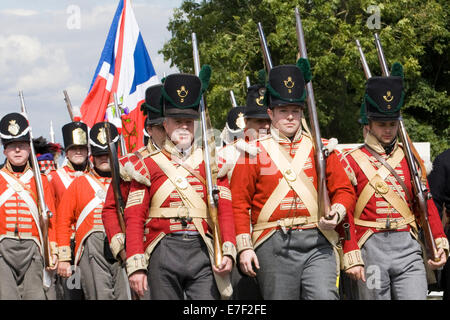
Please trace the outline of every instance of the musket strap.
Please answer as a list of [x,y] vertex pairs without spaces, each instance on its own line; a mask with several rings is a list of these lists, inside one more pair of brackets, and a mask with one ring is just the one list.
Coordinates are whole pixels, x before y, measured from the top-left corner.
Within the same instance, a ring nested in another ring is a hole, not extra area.
[[163,149],[160,151],[169,158],[185,169],[194,176],[204,185],[206,185],[206,180],[196,171],[186,162],[181,161],[181,159],[180,159],[174,155],[169,153],[167,150]]
[[393,167],[382,157],[374,150],[368,145],[365,145],[366,148],[372,156],[376,158],[382,165],[388,169],[391,174],[392,174],[403,189],[408,200],[408,204],[412,204],[412,199],[410,191],[409,191],[404,182],[400,177]]
[[[363,210],[372,196],[377,193],[381,196],[401,214],[405,221],[414,221],[413,216],[414,216],[407,204],[399,195],[395,193],[393,189],[383,181],[389,176],[389,170],[384,166],[377,170],[373,167],[367,155],[363,153],[360,149],[358,149],[351,153],[352,156],[370,182],[364,187],[358,199],[355,209],[354,218],[357,225],[360,221],[359,217],[360,217]],[[402,150],[398,148],[392,157],[388,161],[392,167],[396,167],[400,163],[403,158],[404,154]]]

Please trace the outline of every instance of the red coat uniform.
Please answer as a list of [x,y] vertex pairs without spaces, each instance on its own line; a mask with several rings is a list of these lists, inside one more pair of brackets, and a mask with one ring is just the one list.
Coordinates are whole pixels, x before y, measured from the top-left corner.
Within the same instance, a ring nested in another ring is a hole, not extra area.
[[[281,228],[276,222],[287,218],[310,217],[311,215],[301,198],[291,189],[275,208],[266,222],[274,222],[273,226],[265,228],[255,239],[255,227],[262,209],[277,187],[283,176],[263,145],[267,140],[272,139],[278,143],[294,158],[303,139],[310,139],[299,131],[292,141],[279,135],[272,127],[271,135],[257,141],[256,146],[262,151],[255,157],[245,154],[244,158],[239,160],[234,169],[231,186],[237,238],[237,246],[238,252],[248,249],[252,249],[260,244],[276,230]],[[326,161],[326,167],[327,187],[331,204],[340,204],[347,210],[344,221],[350,223],[350,232],[354,232],[353,220],[351,214],[355,201],[355,194],[342,166],[335,152],[331,152]],[[349,241],[344,246],[345,259],[344,264],[346,269],[355,265],[362,264],[362,259],[356,260],[359,255],[359,249],[355,241]],[[302,168],[306,175],[313,183],[315,190],[317,190],[317,177],[315,168],[313,148],[311,149]],[[316,228],[318,223],[311,223],[305,226],[297,225],[292,228]],[[338,230],[343,237],[342,225],[338,225]],[[326,146],[328,142],[324,140],[323,142]],[[253,242],[250,236],[253,232]]]
[[[39,224],[39,216],[37,210],[37,200],[36,185],[33,173],[30,167],[26,168],[23,173],[15,173],[9,169],[9,162],[0,171],[0,239],[6,238],[23,239],[31,239],[40,247],[42,253],[41,234]],[[55,213],[54,195],[45,175],[41,174],[44,192],[44,199],[50,211]],[[57,254],[55,223],[55,214],[49,219],[48,238],[52,254]]]
[[[160,239],[166,234],[179,231],[198,231],[192,222],[186,221],[186,225],[182,224],[179,218],[149,218],[149,207],[153,204],[155,192],[169,179],[152,157],[157,156],[168,157],[159,152],[154,155],[145,159],[145,165],[149,172],[148,181],[143,184],[135,180],[131,182],[127,205],[125,210],[126,236],[127,272],[131,274],[138,270],[147,270],[149,255]],[[234,247],[235,241],[234,223],[231,202],[231,194],[226,177],[218,180],[219,191],[218,218],[222,238],[224,255],[236,256]],[[182,200],[177,190],[173,189],[169,194],[165,195],[160,208],[178,208],[182,206]],[[206,186],[193,175],[189,174],[186,178],[187,182],[194,188],[196,193],[205,201],[206,197]],[[201,157],[197,165],[192,168],[204,178],[205,174],[204,163]],[[211,230],[203,218],[202,223],[203,231],[210,234]],[[170,161],[176,168],[180,167],[176,162]],[[168,152],[176,152],[173,147]],[[166,151],[170,143],[166,142]]]
[[[370,198],[360,214],[360,216],[355,212],[356,237],[360,247],[362,247],[365,241],[374,233],[389,231],[410,231],[417,237],[417,228],[416,221],[406,224],[402,223],[398,225],[394,225],[395,221],[401,221],[404,217],[390,202],[383,198],[380,193],[375,192]],[[348,152],[342,160],[342,162],[353,185],[357,196],[360,197],[363,190],[370,181],[356,160],[355,152],[359,149],[362,153],[369,158],[373,168],[377,169],[384,166],[374,157],[373,157],[364,145],[360,148]],[[366,139],[366,143],[386,160],[393,157],[397,152],[400,160],[394,169],[403,181],[410,194],[413,196],[410,171],[406,159],[403,154],[401,145],[397,144],[388,157],[381,145],[377,143],[374,137],[369,134]],[[439,215],[432,199],[427,201],[429,223],[438,248],[441,247],[448,251],[448,242],[443,230]],[[387,186],[403,199],[409,209],[418,219],[418,215],[411,206],[404,200],[408,198],[400,184],[390,172],[388,176],[385,180]],[[381,224],[386,224],[386,219],[391,220],[392,229],[371,227],[370,223],[381,222]],[[361,225],[367,223],[367,225]]]
[[82,254],[83,243],[92,232],[104,232],[101,213],[106,195],[106,191],[111,181],[111,178],[98,176],[94,171],[79,177],[73,181],[69,188],[64,194],[58,209],[57,224],[57,240],[59,247],[59,259],[62,261],[71,261],[70,239],[72,234],[72,224],[76,224],[75,243],[75,264],[77,264]]
[[60,168],[49,173],[50,177],[51,185],[53,189],[55,197],[55,204],[57,208],[64,193],[68,188],[75,178],[87,172],[87,170],[83,172],[79,171],[75,171],[70,165],[65,165],[64,167]]
[[[106,198],[102,213],[102,218],[105,231],[109,240],[111,251],[116,258],[120,251],[125,248],[125,233],[122,231],[117,214],[113,188],[109,187],[107,193]],[[137,174],[138,173],[144,176],[148,175],[143,159],[153,153],[156,149],[149,143],[149,148],[145,147],[141,148],[135,153],[131,153],[119,159],[121,181],[120,182],[120,191],[125,204],[127,201],[128,195],[133,173]]]

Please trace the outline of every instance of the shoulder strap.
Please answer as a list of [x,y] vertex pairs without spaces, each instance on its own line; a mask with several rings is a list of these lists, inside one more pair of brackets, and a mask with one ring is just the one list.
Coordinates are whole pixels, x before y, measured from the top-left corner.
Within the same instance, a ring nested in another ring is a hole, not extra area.
[[412,199],[410,191],[409,191],[404,182],[398,174],[387,161],[371,148],[371,147],[367,145],[365,146],[372,156],[373,156],[384,166],[386,167],[395,178],[399,184],[400,184],[404,191],[408,200],[409,204],[412,204]]

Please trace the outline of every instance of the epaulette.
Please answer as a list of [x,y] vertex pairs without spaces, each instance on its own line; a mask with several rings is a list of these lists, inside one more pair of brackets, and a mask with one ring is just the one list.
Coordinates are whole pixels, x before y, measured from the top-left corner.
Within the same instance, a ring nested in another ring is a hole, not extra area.
[[242,139],[239,139],[235,144],[236,149],[245,153],[247,153],[251,156],[254,157],[259,153],[261,152],[260,148],[257,147],[255,142],[254,141],[250,142],[250,143]]
[[147,168],[143,160],[153,154],[159,152],[157,149],[155,152],[148,150],[149,149],[145,146],[135,151],[137,152],[127,154],[125,157],[121,158],[122,159],[128,158],[128,161],[120,162],[120,175],[123,180],[129,182],[132,180],[136,181],[147,186],[150,186],[150,176]]
[[323,143],[325,148],[327,149],[329,153],[333,152],[338,144],[338,142],[337,138],[331,138],[329,139],[322,139],[322,143]]

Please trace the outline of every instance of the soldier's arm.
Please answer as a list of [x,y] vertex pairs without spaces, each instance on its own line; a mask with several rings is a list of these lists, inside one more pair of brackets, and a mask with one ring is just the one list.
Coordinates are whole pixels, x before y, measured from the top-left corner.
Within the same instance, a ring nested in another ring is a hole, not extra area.
[[253,249],[253,246],[251,238],[251,222],[250,211],[254,194],[256,189],[257,171],[256,165],[253,163],[249,163],[249,158],[247,154],[244,154],[239,160],[234,169],[231,184],[232,203],[235,225],[237,250],[238,254],[247,249]]
[[79,190],[78,185],[82,176],[73,181],[69,187],[64,193],[61,199],[61,201],[57,209],[56,220],[56,239],[58,246],[58,257],[59,261],[64,261],[71,262],[71,252],[70,241],[72,233],[72,224],[76,223],[76,212],[78,208],[78,193],[86,190]]
[[[109,241],[110,247],[113,255],[117,258],[121,250],[125,249],[125,235],[121,228],[117,214],[117,209],[115,201],[114,192],[111,184],[107,191],[106,199],[102,211],[102,219],[106,234]],[[121,180],[120,184],[120,188],[122,196],[124,203],[126,203],[129,191],[130,186],[130,182],[128,182]]]
[[126,268],[129,276],[138,270],[146,271],[147,269],[148,262],[145,257],[143,240],[144,236],[144,227],[146,219],[148,215],[148,210],[150,203],[150,188],[136,181],[132,180],[130,184],[130,188],[124,214],[124,218],[126,227],[126,247],[127,261]]
[[236,238],[235,225],[232,204],[232,196],[227,177],[225,177],[218,179],[219,196],[218,211],[219,226],[220,228],[222,239],[222,250],[224,256],[229,256],[236,263]]
[[49,219],[49,223],[48,238],[52,255],[58,255],[58,249],[56,237],[56,211],[54,191],[47,179],[42,178],[44,189],[44,195],[45,201],[49,209],[52,213],[52,217]]

